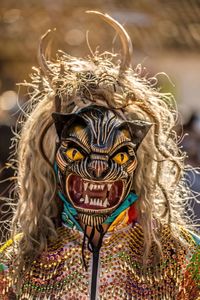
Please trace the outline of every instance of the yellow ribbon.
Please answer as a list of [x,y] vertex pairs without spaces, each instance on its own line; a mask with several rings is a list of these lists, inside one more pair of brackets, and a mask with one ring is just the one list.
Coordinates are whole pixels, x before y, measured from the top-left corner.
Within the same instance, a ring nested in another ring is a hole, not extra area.
[[108,232],[114,231],[116,228],[117,227],[118,227],[117,229],[124,228],[122,227],[127,226],[128,220],[129,220],[128,213],[129,208],[127,208],[127,209],[121,212],[110,226],[108,230]]

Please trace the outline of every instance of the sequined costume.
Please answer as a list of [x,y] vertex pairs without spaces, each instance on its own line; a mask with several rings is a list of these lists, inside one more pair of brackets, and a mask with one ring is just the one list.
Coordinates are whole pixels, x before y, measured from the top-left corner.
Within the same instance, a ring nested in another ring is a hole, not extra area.
[[199,237],[184,224],[182,206],[183,199],[188,197],[188,190],[183,183],[183,158],[177,146],[172,129],[175,121],[174,115],[167,103],[166,95],[162,96],[131,70],[130,66],[131,50],[130,38],[122,26],[109,16],[96,12],[91,12],[100,16],[115,28],[119,34],[122,44],[123,53],[120,65],[113,65],[113,55],[107,53],[85,60],[78,60],[64,54],[54,63],[46,61],[43,48],[49,32],[42,37],[39,49],[39,61],[41,66],[32,77],[32,86],[35,91],[32,95],[32,112],[25,122],[19,143],[18,174],[19,198],[18,208],[13,223],[15,227],[13,238],[0,248],[0,300],[16,299],[23,300],[51,299],[86,300],[120,299],[135,300],[199,300]]
[[[185,256],[186,250],[179,244],[177,248],[176,242],[172,237],[168,226],[163,227],[161,241],[163,245],[163,258],[158,262],[155,261],[155,245],[153,246],[145,270],[142,266],[143,238],[142,230],[139,223],[120,228],[120,225],[110,232],[106,234],[101,248],[97,282],[98,290],[96,299],[136,299],[140,300],[149,299],[163,300],[168,299],[186,300],[187,299],[198,299],[198,285],[199,275],[198,270],[199,258],[194,256],[192,262],[197,266],[186,267],[191,258]],[[30,269],[24,278],[22,288],[19,299],[83,299],[85,300],[90,299],[91,291],[92,261],[92,253],[86,249],[85,255],[87,270],[83,267],[82,260],[82,244],[83,234],[75,230],[62,227],[58,229],[58,237],[57,241],[50,244],[47,252],[42,254],[37,260],[33,262]],[[8,292],[9,280],[6,276],[7,270],[5,270],[4,279],[2,295],[5,293],[4,286]],[[194,251],[194,242],[189,235],[183,232],[183,236],[190,240],[192,254]],[[7,259],[11,259],[10,255],[8,250]],[[10,299],[5,296],[0,299]]]

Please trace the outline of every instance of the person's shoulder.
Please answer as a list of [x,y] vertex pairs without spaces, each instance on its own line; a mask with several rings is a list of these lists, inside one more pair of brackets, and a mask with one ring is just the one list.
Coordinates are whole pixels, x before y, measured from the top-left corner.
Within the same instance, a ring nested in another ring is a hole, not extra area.
[[163,253],[168,255],[171,258],[176,257],[176,262],[185,265],[189,264],[193,256],[198,254],[199,256],[200,248],[200,238],[197,233],[194,232],[182,226],[176,225],[177,226],[172,226],[168,224],[162,224],[160,228],[160,242],[162,249]]
[[196,300],[200,299],[200,245],[200,236],[196,233],[191,230],[185,229],[186,228],[182,229],[182,230],[184,238],[187,239],[188,242],[190,246],[190,250],[187,257],[186,256],[185,265],[182,282],[180,283],[179,294],[180,299],[191,299]]
[[10,276],[11,268],[13,261],[15,258],[15,254],[18,242],[21,240],[22,235],[18,234],[12,239],[10,239],[6,242],[0,247],[0,295],[1,295],[0,299],[3,300],[11,299],[11,297],[14,293],[12,288],[12,284]]
[[187,246],[191,246],[191,248],[195,248],[199,246],[200,246],[200,235],[192,230],[179,225],[174,225],[173,227],[167,224],[163,224],[160,231],[161,233],[161,239],[172,239],[177,243],[179,243],[179,241],[182,245],[187,244]]
[[2,245],[0,247],[0,275],[7,273],[10,265],[11,265],[14,259],[16,251],[18,247],[18,244],[22,237],[22,234],[17,234],[14,238],[10,239]]
[[7,241],[2,245],[0,247],[0,264],[6,261],[8,261],[12,259],[13,254],[18,246],[19,241],[22,239],[22,235],[21,233],[16,235],[15,236]]
[[161,227],[161,243],[163,247],[163,251],[164,257],[167,256],[171,265],[176,266],[180,273],[179,280],[179,292],[176,299],[191,299],[195,300],[199,299],[200,293],[200,288],[199,284],[200,280],[199,270],[200,254],[200,239],[199,235],[192,230],[186,228],[178,225],[173,228],[170,225],[166,224]]

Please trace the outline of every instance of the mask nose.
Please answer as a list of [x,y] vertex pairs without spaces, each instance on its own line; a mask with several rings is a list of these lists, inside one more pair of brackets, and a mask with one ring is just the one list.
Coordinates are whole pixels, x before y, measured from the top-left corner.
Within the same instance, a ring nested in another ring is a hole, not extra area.
[[97,160],[93,160],[89,163],[88,168],[88,170],[90,174],[93,178],[97,178],[99,179],[103,177],[107,172],[109,166],[107,161],[103,160],[99,160],[95,159]]

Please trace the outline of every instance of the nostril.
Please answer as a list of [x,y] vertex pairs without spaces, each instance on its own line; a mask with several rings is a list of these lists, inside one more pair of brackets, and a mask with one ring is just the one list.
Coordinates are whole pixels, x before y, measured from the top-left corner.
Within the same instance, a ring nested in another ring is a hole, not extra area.
[[108,169],[108,163],[104,161],[100,160],[93,160],[89,163],[88,167],[90,174],[94,177],[98,178],[103,176],[103,174],[105,174]]

